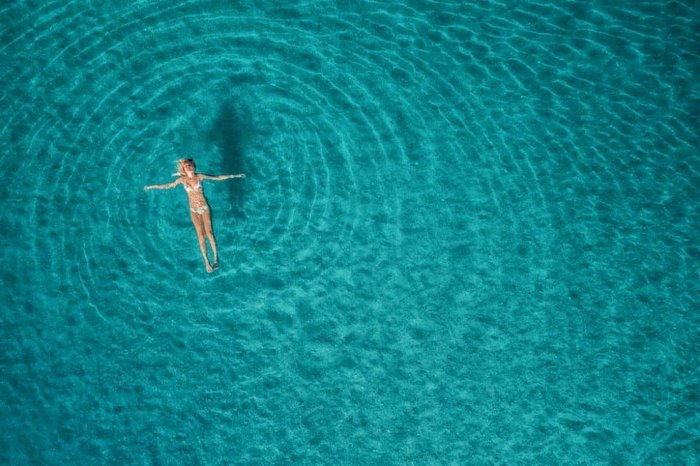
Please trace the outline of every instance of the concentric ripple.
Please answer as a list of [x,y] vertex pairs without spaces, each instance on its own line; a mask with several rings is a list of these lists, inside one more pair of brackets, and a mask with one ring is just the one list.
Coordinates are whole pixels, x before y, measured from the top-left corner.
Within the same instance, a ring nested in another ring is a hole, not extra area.
[[[3,254],[4,349],[1,462],[10,464],[143,463],[562,463],[694,463],[697,437],[698,335],[698,210],[700,167],[697,115],[700,7],[665,1],[594,3],[584,1],[228,2],[186,0],[166,2],[16,2],[0,7],[0,160],[4,169]],[[222,262],[216,274],[206,275],[182,190],[143,192],[143,185],[169,182],[180,157],[193,157],[204,173],[246,173],[246,179],[205,183]]]

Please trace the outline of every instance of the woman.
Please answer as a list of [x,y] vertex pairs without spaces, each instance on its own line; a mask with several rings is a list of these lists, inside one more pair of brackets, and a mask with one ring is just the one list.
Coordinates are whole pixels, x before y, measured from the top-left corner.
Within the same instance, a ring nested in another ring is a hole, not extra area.
[[[178,172],[174,175],[179,177],[176,180],[167,184],[146,186],[143,190],[147,191],[153,189],[169,189],[181,184],[187,193],[191,218],[198,236],[200,249],[206,265],[206,271],[211,272],[218,267],[218,259],[216,243],[212,230],[211,217],[209,207],[206,199],[204,196],[201,182],[204,180],[222,180],[234,178],[245,178],[244,174],[213,176],[195,173],[195,162],[191,159],[180,159],[178,162]],[[213,252],[214,262],[213,268],[209,261],[206,250],[205,233],[208,238]]]

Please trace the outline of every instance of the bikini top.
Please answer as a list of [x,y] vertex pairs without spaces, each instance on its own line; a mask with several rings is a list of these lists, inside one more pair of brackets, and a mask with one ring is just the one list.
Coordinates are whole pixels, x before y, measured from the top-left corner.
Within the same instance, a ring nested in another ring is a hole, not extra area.
[[184,189],[188,192],[190,192],[194,190],[197,191],[201,191],[202,189],[201,182],[197,182],[196,184],[192,185],[186,184],[188,183],[183,183]]

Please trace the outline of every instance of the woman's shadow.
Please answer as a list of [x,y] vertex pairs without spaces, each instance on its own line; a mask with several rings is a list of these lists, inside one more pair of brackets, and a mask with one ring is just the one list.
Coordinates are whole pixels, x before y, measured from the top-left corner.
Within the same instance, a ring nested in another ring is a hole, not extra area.
[[[243,116],[240,110],[237,110],[229,99],[222,104],[210,127],[208,137],[216,146],[219,150],[221,161],[221,174],[229,174],[244,173],[249,176],[248,169],[246,165],[243,147],[252,133],[250,119]],[[232,214],[240,218],[244,217],[245,191],[246,180],[235,179],[224,183],[228,191]]]

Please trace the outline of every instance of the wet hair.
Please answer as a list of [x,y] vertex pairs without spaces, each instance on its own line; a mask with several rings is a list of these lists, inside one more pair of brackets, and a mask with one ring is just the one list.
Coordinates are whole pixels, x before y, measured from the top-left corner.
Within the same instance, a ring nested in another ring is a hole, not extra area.
[[184,168],[185,164],[190,163],[192,164],[193,168],[197,168],[193,159],[189,158],[190,159],[180,159],[177,161],[176,168],[176,173],[173,174],[173,176],[184,176],[186,173]]

